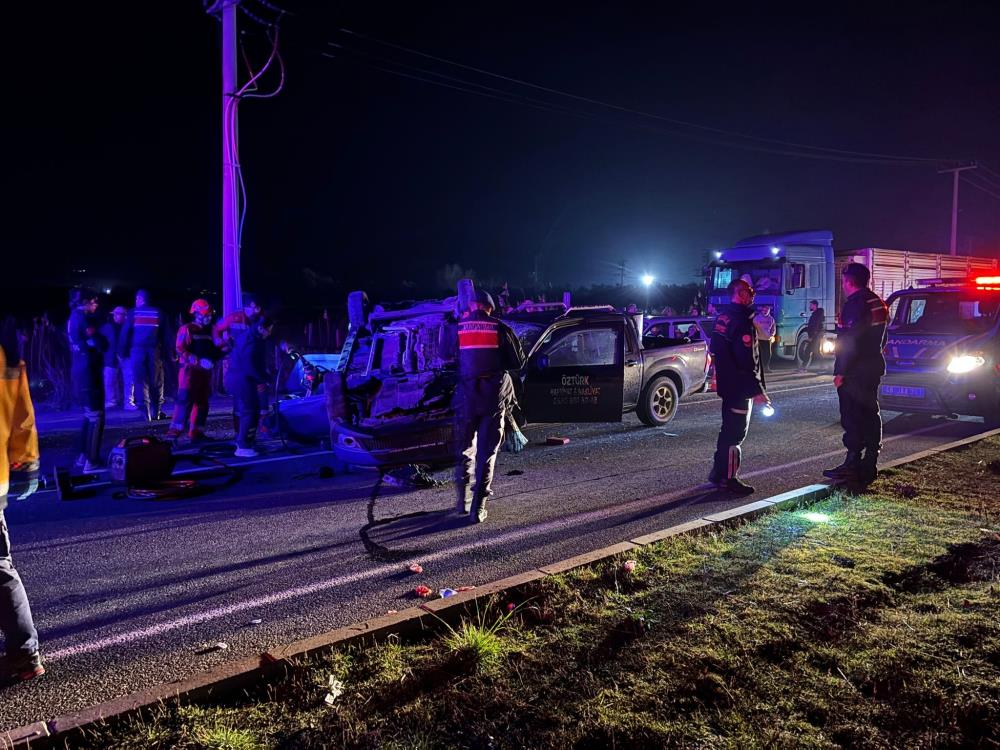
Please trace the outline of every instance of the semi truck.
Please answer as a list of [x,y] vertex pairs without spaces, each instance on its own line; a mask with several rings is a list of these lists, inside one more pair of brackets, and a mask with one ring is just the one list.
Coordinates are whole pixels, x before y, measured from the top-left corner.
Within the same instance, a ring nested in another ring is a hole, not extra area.
[[706,299],[716,307],[728,302],[727,286],[733,279],[744,278],[756,288],[756,305],[770,304],[776,323],[777,343],[773,350],[775,356],[785,359],[801,357],[807,344],[806,327],[810,316],[809,303],[814,298],[825,312],[823,354],[832,355],[835,349],[835,321],[842,304],[840,274],[848,262],[862,262],[872,273],[872,289],[884,299],[896,292],[916,286],[919,280],[930,278],[963,277],[997,273],[997,259],[868,247],[849,250],[835,250],[833,232],[828,230],[810,230],[756,236],[745,239],[728,248],[714,252],[705,271]]

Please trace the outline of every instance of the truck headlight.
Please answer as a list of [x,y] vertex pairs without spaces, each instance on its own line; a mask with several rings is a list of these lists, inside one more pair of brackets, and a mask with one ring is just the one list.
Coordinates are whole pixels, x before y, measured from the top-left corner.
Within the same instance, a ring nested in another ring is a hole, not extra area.
[[950,361],[947,367],[948,372],[954,374],[961,374],[970,372],[985,365],[986,361],[984,357],[976,355],[959,355],[953,357]]
[[835,351],[836,345],[834,340],[830,339],[824,339],[821,345],[821,354],[831,354]]

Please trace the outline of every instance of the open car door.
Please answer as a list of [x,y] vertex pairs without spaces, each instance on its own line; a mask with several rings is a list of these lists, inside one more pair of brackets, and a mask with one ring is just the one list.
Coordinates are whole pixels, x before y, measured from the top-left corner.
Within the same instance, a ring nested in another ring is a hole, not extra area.
[[548,333],[531,355],[526,365],[522,406],[528,422],[609,422],[622,420],[624,369],[624,321],[583,321],[566,326],[557,327]]

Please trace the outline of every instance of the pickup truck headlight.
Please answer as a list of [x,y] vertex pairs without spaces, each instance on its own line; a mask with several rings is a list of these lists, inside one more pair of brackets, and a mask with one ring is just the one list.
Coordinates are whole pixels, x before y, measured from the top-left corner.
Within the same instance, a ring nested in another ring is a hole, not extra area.
[[950,361],[947,367],[948,372],[954,374],[961,374],[970,372],[985,365],[986,361],[984,357],[977,355],[959,355],[953,357]]
[[821,353],[826,355],[831,354],[835,351],[836,345],[834,340],[830,339],[824,339],[821,345],[820,349]]

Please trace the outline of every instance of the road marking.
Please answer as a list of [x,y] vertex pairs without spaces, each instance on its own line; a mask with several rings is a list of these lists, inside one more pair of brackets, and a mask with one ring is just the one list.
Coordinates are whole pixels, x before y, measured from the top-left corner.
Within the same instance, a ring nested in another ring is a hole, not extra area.
[[[104,638],[46,652],[46,660],[53,661],[94,652],[110,647],[162,635],[168,632],[249,610],[256,609],[291,599],[307,596],[343,586],[365,579],[400,573],[400,562],[395,562],[302,586],[295,587],[257,598],[190,614],[145,628],[129,631]],[[440,561],[488,546],[501,545],[558,530],[568,525],[576,525],[617,515],[622,511],[681,498],[697,490],[699,486],[695,485],[668,493],[592,511],[588,511],[500,534],[428,554],[420,555],[423,564]]]
[[[192,626],[231,615],[330,590],[365,579],[399,573],[399,563],[397,562],[288,589],[268,595],[187,615],[151,626],[47,652],[46,659],[53,661],[95,652],[110,647],[159,636],[178,629]],[[421,556],[423,562],[436,562],[489,546],[500,546],[538,536],[569,526],[574,526],[619,515],[626,511],[657,505],[690,496],[692,500],[704,494],[705,484],[699,484],[662,494],[573,515],[518,529]],[[787,469],[793,466],[838,454],[838,450],[759,470],[745,475],[750,476]],[[949,423],[945,422],[888,438],[883,442],[889,442],[937,430]]]
[[[790,392],[818,388],[827,388],[832,386],[832,382],[809,385],[807,386],[800,386],[778,390],[768,390],[768,395],[772,395]],[[716,396],[715,398],[708,397],[695,400],[682,400],[678,406],[695,405],[706,403],[718,403],[720,399]]]

